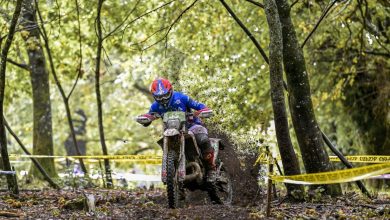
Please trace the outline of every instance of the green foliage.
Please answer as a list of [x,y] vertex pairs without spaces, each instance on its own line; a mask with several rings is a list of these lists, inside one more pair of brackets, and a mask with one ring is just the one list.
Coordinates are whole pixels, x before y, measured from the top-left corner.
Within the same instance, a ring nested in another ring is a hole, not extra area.
[[[150,99],[133,86],[136,82],[146,88],[156,76],[167,77],[173,81],[175,89],[182,91],[216,111],[216,116],[208,121],[230,134],[244,150],[257,148],[262,145],[275,146],[276,142],[274,134],[272,108],[270,100],[268,67],[246,34],[240,29],[218,1],[198,1],[191,9],[181,14],[193,1],[175,1],[155,11],[150,12],[165,3],[159,1],[104,1],[102,14],[103,34],[113,33],[104,40],[104,52],[101,71],[101,89],[103,104],[105,134],[110,154],[130,154],[141,148],[155,146],[144,153],[157,153],[161,150],[155,143],[161,133],[161,123],[157,122],[145,129],[134,121],[135,116],[147,112],[150,104]],[[386,115],[390,111],[387,102],[389,87],[388,72],[390,60],[380,56],[371,55],[363,51],[384,50],[385,35],[390,36],[389,27],[379,36],[371,26],[377,20],[383,23],[388,17],[388,11],[381,1],[369,1],[370,21],[364,31],[357,2],[344,1],[337,4],[321,24],[304,48],[311,85],[314,108],[321,128],[347,155],[356,154],[365,146],[351,112],[356,110],[353,105],[346,105],[346,92],[357,87],[355,79],[361,70],[361,62],[365,62],[364,68],[377,79],[370,82],[381,92],[375,99],[375,115]],[[97,4],[93,1],[79,1],[81,33],[81,55],[79,49],[78,20],[75,0],[60,1],[41,1],[39,6],[48,35],[56,70],[66,94],[70,92],[78,73],[78,65],[82,55],[81,77],[70,99],[71,110],[83,109],[87,116],[87,154],[101,154],[98,129],[94,77],[96,46],[95,20]],[[5,115],[13,129],[29,148],[32,144],[32,115],[31,86],[28,72],[9,63],[7,77]],[[264,11],[247,2],[233,0],[228,2],[268,53],[268,32]],[[326,6],[324,2],[297,2],[292,9],[292,16],[299,41],[303,41],[312,29]],[[65,155],[63,144],[69,133],[64,106],[58,91],[52,79],[51,90],[55,154]],[[18,63],[27,63],[26,47],[35,47],[34,41],[24,44],[25,31],[19,31],[16,36],[8,58]],[[1,4],[0,31],[5,34],[9,17],[13,4]],[[10,153],[21,153],[16,143],[12,140]],[[361,52],[362,41],[365,46]]]
[[[348,155],[362,153],[368,149],[377,147],[368,139],[377,139],[386,134],[369,134],[371,129],[368,123],[360,125],[362,121],[373,121],[380,118],[379,123],[373,126],[378,128],[382,126],[390,128],[390,123],[386,116],[389,112],[389,107],[385,106],[389,97],[387,92],[390,87],[388,73],[385,69],[390,67],[390,61],[382,56],[368,53],[374,51],[385,51],[388,55],[388,50],[385,45],[388,40],[389,33],[388,28],[380,33],[380,26],[387,25],[388,11],[382,1],[370,1],[367,7],[356,2],[336,4],[329,14],[324,20],[305,47],[305,56],[309,73],[311,77],[311,81],[313,96],[313,102],[317,118],[321,127],[342,149],[343,153]],[[319,18],[326,5],[314,4],[309,5],[297,4],[293,9],[293,13],[300,13],[300,16],[294,16],[298,28],[297,32],[304,39],[306,35],[304,26],[308,26],[306,21],[311,21],[312,28],[317,20],[312,17]],[[366,80],[361,84],[358,79],[363,76]],[[374,151],[370,153],[381,154],[386,152]],[[369,27],[376,27],[376,32]],[[362,89],[370,87],[371,91],[367,89]],[[362,105],[358,104],[363,101]],[[363,9],[363,17],[361,12]]]

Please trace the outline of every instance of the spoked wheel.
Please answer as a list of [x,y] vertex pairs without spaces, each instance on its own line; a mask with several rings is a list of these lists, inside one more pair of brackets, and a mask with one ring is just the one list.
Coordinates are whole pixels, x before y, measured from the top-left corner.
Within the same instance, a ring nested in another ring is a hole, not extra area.
[[167,184],[168,204],[169,208],[173,209],[178,207],[179,205],[179,185],[177,181],[176,170],[175,162],[176,160],[176,152],[172,151],[169,151],[167,155]]
[[208,194],[212,202],[218,204],[230,205],[232,203],[233,195],[233,191],[232,182],[230,176],[226,171],[224,167],[222,166],[215,182],[213,183],[208,183]]

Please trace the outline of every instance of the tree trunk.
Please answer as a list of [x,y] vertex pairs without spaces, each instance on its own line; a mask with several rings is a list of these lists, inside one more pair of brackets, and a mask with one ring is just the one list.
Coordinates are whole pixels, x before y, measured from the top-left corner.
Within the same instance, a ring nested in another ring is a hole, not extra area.
[[[265,0],[265,10],[267,17],[270,35],[270,40],[269,55],[270,61],[269,66],[270,70],[270,74],[271,96],[273,108],[276,133],[278,145],[283,165],[285,175],[295,175],[300,174],[298,159],[294,151],[289,132],[283,87],[283,53],[282,30],[275,0]],[[303,195],[304,189],[302,185],[286,184],[288,197],[298,199],[303,199]]]
[[[16,3],[15,8],[8,35],[4,47],[1,52],[0,69],[0,118],[0,148],[4,170],[8,171],[12,171],[8,155],[7,142],[6,137],[5,126],[3,118],[3,114],[4,112],[3,107],[5,91],[6,69],[6,65],[8,53],[10,46],[11,46],[16,27],[17,23],[21,10],[23,0],[18,0]],[[15,178],[11,175],[7,175],[7,179],[8,189],[12,191],[15,195],[18,193],[17,183]],[[1,46],[1,39],[0,44]]]
[[[283,58],[289,93],[290,110],[293,124],[296,134],[305,167],[307,173],[313,173],[333,170],[327,153],[324,147],[321,134],[315,116],[311,99],[309,80],[302,50],[299,46],[294,27],[290,15],[290,6],[286,0],[276,0],[281,23],[282,25],[283,47]],[[326,193],[332,195],[341,195],[341,188],[339,184],[323,186]]]
[[[96,24],[98,41],[97,50],[96,60],[95,77],[95,87],[97,100],[98,114],[99,132],[102,149],[104,155],[108,155],[107,147],[105,141],[103,121],[102,106],[102,104],[100,92],[100,65],[103,42],[102,30],[100,16],[101,10],[104,0],[99,0],[98,4],[97,13]],[[107,187],[110,188],[114,185],[112,179],[110,166],[109,161],[108,159],[104,159],[105,172],[106,174]]]
[[[49,77],[46,67],[46,62],[40,39],[39,31],[32,0],[25,0],[23,7],[23,25],[29,33],[25,38],[26,48],[28,53],[30,73],[32,86],[33,102],[33,155],[53,155],[52,123],[51,108],[50,96]],[[38,161],[46,171],[50,177],[55,177],[57,175],[53,158],[39,158]],[[30,173],[33,176],[43,178],[35,166],[31,166]]]
[[[54,80],[60,93],[64,103],[68,122],[70,129],[72,137],[72,140],[76,150],[77,156],[78,156],[82,155],[78,145],[78,141],[77,141],[73,124],[72,115],[70,109],[69,102],[70,92],[69,96],[66,96],[64,91],[58,78],[55,70],[54,63],[49,45],[49,39],[47,36],[46,31],[44,26],[44,22],[40,13],[38,5],[37,0],[35,0],[36,6],[40,20],[41,24],[41,31],[45,44],[45,46],[51,70]],[[80,158],[79,160],[81,168],[85,175],[86,173],[87,175],[87,170],[83,161],[84,160]],[[75,84],[73,85],[75,86],[78,80],[78,77]]]

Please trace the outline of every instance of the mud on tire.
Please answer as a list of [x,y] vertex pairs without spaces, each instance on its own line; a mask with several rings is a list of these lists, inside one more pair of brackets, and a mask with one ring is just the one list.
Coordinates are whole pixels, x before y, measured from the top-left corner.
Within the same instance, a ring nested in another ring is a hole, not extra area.
[[216,204],[220,204],[229,205],[232,203],[233,195],[233,191],[232,182],[230,177],[223,166],[222,166],[215,182],[213,183],[208,183],[207,190],[209,196],[211,201]]

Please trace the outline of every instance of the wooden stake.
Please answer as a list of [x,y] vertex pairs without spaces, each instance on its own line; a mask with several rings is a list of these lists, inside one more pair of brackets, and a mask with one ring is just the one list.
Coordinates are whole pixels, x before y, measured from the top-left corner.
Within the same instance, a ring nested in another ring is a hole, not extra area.
[[[271,212],[271,208],[272,192],[272,181],[270,177],[268,176],[267,191],[267,198],[266,215],[268,217],[270,217]],[[271,175],[273,172],[273,159],[272,157],[268,157],[270,158],[268,174],[269,175]]]
[[14,194],[19,194],[19,190],[17,181],[17,177],[15,170],[15,169],[12,165],[12,170],[13,172],[14,170],[15,174],[11,176],[13,176],[15,185],[14,185],[12,190]]

